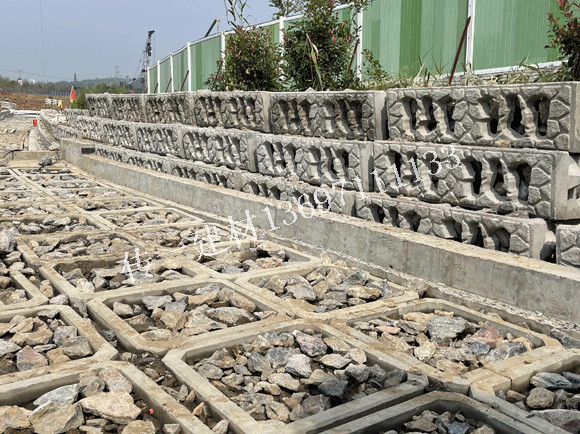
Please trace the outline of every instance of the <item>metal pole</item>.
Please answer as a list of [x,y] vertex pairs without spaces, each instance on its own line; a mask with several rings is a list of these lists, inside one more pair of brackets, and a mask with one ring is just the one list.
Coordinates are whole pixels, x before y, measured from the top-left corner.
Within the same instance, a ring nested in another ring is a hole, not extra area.
[[150,68],[147,68],[147,92],[148,94],[151,93],[151,79],[150,74],[151,72]]
[[466,51],[466,60],[465,58],[466,68],[473,69],[474,45],[475,16],[476,8],[476,0],[468,0],[468,15],[471,19],[471,24],[469,28],[467,36]]
[[192,75],[194,74],[190,74],[191,64],[191,44],[189,41],[187,44],[187,60],[188,64],[187,68],[188,72],[188,91],[192,91]]
[[363,38],[363,11],[359,11],[357,14],[358,40],[356,51],[356,75],[360,80],[362,77],[362,60]]
[[[161,74],[160,73],[160,61],[158,61],[157,64],[157,80],[156,91],[158,87],[160,89]],[[157,91],[153,92],[156,93],[156,92]]]
[[471,17],[468,17],[466,22],[462,36],[456,54],[452,70],[449,78],[448,85],[451,86],[459,58],[462,48],[464,44],[469,26],[470,25]]
[[171,85],[171,91],[172,93],[175,92],[174,79],[173,81],[174,73],[174,67],[173,54],[170,54],[170,67]]

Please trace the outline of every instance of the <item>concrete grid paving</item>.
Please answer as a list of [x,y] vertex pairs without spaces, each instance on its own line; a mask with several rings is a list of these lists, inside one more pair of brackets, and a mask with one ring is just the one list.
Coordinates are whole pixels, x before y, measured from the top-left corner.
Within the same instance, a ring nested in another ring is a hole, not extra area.
[[[560,393],[571,393],[579,385],[580,351],[564,349],[560,342],[541,332],[523,328],[519,316],[505,321],[483,303],[472,309],[431,297],[430,284],[412,276],[335,259],[329,255],[259,230],[257,239],[242,236],[240,242],[230,240],[231,227],[224,218],[122,187],[62,163],[40,172],[36,163],[21,161],[1,171],[7,187],[0,194],[11,199],[0,207],[0,228],[15,228],[16,245],[0,254],[0,355],[0,430],[4,432],[243,433],[262,432],[411,432],[445,422],[446,433],[458,428],[479,432],[561,432],[544,419],[560,424],[562,414],[542,417],[522,404],[516,406],[495,396],[525,391],[538,371],[565,372],[572,385]],[[206,249],[213,245],[218,253],[200,250],[201,241]],[[575,407],[551,411],[580,413]]]

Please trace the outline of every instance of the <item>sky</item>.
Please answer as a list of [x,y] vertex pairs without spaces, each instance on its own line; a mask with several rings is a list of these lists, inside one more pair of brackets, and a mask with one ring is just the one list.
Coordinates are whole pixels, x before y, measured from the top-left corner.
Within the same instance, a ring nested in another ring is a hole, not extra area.
[[[24,78],[45,81],[72,80],[76,71],[78,80],[90,78],[102,78],[114,76],[117,65],[121,77],[133,77],[139,69],[139,59],[144,48],[148,30],[154,30],[152,64],[185,45],[203,37],[215,17],[220,19],[220,31],[228,28],[223,0],[0,0],[0,75],[16,78],[20,69]],[[247,0],[247,19],[252,24],[270,21],[275,11],[269,7],[269,0]]]

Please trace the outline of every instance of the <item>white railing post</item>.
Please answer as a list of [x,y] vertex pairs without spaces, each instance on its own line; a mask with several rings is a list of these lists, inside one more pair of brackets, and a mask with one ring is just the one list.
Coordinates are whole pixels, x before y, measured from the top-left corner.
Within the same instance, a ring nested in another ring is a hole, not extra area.
[[469,26],[467,35],[466,48],[465,60],[466,68],[473,70],[474,44],[475,17],[476,7],[476,0],[468,0],[468,17],[471,17],[470,25]]
[[147,71],[147,92],[148,94],[151,93],[151,84],[150,69],[148,66]]
[[362,54],[363,46],[362,48],[363,42],[363,12],[358,10],[356,19],[358,30],[358,43],[356,53],[356,74],[359,79],[363,78],[362,77]]
[[175,92],[175,85],[174,74],[174,70],[173,53],[171,53],[170,56],[170,71],[171,87],[171,91],[172,93]]
[[279,44],[281,48],[281,52],[283,53],[284,49],[283,41],[284,41],[285,18],[286,17],[282,16],[279,19],[279,30],[278,34],[279,40]]
[[158,61],[157,64],[157,83],[158,93],[162,93],[161,88],[161,80],[160,65],[160,61]]
[[222,31],[220,35],[220,50],[221,48],[220,56],[222,60],[222,68],[225,67],[225,56],[226,44],[225,33]]
[[192,77],[193,73],[191,69],[191,44],[189,41],[187,44],[187,58],[188,66],[187,64],[188,78],[188,91],[192,91]]

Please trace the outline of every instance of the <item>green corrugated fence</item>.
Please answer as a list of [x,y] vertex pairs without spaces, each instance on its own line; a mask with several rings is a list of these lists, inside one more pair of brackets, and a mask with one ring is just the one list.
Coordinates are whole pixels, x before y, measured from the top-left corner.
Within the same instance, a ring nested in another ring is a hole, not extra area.
[[[421,63],[431,71],[444,73],[450,71],[468,15],[472,17],[471,27],[459,62],[458,71],[463,71],[466,64],[471,64],[474,70],[499,70],[525,63],[542,63],[555,61],[557,54],[554,50],[544,48],[548,43],[548,12],[557,13],[557,4],[555,0],[375,0],[359,17],[352,17],[350,8],[342,6],[338,12],[341,19],[346,20],[353,18],[362,26],[362,49],[369,49],[386,71],[414,73],[419,72]],[[177,53],[169,56],[149,69],[149,92],[180,91],[189,67],[190,76],[185,82],[182,90],[198,90],[208,87],[203,84],[217,69],[228,34],[221,33],[192,43]],[[262,24],[271,31],[274,42],[280,43],[280,26],[289,29],[299,16]],[[357,54],[356,63],[359,74],[363,74],[362,61]]]

